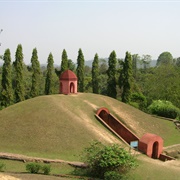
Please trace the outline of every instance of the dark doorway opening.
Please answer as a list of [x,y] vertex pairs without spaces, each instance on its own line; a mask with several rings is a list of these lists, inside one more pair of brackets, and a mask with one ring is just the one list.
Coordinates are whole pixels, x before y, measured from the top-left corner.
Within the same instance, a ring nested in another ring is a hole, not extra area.
[[158,157],[158,150],[159,144],[156,140],[156,142],[154,142],[152,149],[152,158],[157,159]]
[[75,88],[74,83],[71,82],[70,85],[70,93],[74,93],[75,92]]
[[108,122],[108,118],[109,114],[104,110],[102,110],[99,115],[99,117],[100,117],[107,123]]

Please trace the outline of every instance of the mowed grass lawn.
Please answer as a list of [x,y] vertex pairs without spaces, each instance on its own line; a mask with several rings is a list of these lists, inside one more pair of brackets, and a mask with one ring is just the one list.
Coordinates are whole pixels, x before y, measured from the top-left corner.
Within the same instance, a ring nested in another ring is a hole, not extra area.
[[[80,94],[67,96],[65,95],[59,95],[41,96],[18,103],[0,111],[0,152],[5,152],[21,154],[32,156],[56,159],[61,159],[69,161],[80,161],[80,155],[85,147],[87,147],[94,139],[105,143],[118,143],[122,146],[126,146],[118,139],[97,120],[94,115],[99,108],[104,107],[108,108],[112,114],[120,120],[139,137],[148,132],[156,134],[162,137],[164,141],[164,146],[168,146],[180,143],[180,133],[176,128],[173,122],[154,117],[119,101],[106,96],[87,93],[78,93]],[[129,175],[130,179],[139,180],[152,180],[156,179],[164,180],[168,179],[176,180],[180,177],[179,164],[178,165],[151,159],[143,155],[137,155],[138,162],[139,166],[134,170],[130,171]],[[25,163],[16,161],[4,160],[0,160],[6,164],[6,168],[5,172],[22,179],[52,180],[61,179],[63,178],[52,176],[52,174],[72,174],[74,168],[68,165],[53,163],[51,174],[50,176],[26,174]]]
[[124,144],[120,141],[96,119],[94,115],[99,107],[105,107],[109,109],[111,113],[121,120],[125,124],[136,134],[140,137],[147,132],[156,134],[160,136],[164,139],[164,146],[167,146],[180,143],[180,134],[173,123],[162,119],[153,117],[150,115],[112,98],[105,96],[88,93],[78,93],[80,94],[67,96],[68,95],[57,95],[41,96],[18,103],[0,111],[0,151],[3,152],[17,153],[32,156],[51,158],[55,158],[67,160],[80,160],[78,155],[81,154],[82,150],[89,145],[92,140],[97,140],[106,143],[118,143],[122,145]]
[[154,159],[149,158],[145,155],[139,155],[137,158],[138,166],[136,169],[129,171],[130,179],[135,180],[179,180],[180,178],[180,160],[176,160],[163,162],[157,159],[156,160]]
[[[147,157],[146,155],[138,154],[139,155],[135,155],[137,159],[138,165],[135,169],[130,170],[130,171],[127,176],[127,179],[134,180],[179,180],[180,174],[179,167],[180,169],[180,160],[163,162],[159,160],[155,160]],[[22,180],[52,180],[77,179],[79,178],[72,178],[74,170],[74,167],[71,166],[66,164],[51,163],[51,170],[50,175],[46,175],[38,174],[39,175],[32,174],[28,174],[25,168],[27,163],[20,162],[18,161],[4,160],[0,160],[0,163],[2,163],[6,164],[6,168],[4,173],[2,174],[7,174],[17,178],[20,178]],[[66,175],[66,177],[58,177],[53,175],[62,175],[60,176]],[[70,175],[70,177],[67,176]]]

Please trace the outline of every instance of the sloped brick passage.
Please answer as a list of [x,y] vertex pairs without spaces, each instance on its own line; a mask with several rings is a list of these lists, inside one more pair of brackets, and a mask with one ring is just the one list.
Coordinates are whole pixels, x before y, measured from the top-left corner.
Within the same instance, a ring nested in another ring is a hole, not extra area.
[[104,108],[101,108],[97,111],[96,116],[101,122],[105,122],[108,127],[109,127],[119,135],[125,142],[129,144],[133,141],[137,141],[140,139],[124,125],[117,119],[111,114],[107,108],[103,107]]
[[141,138],[140,139],[130,130],[122,123],[111,114],[107,108],[103,107],[97,110],[95,117],[96,116],[98,120],[99,120],[108,128],[118,137],[123,141],[128,144],[130,145],[133,142],[137,142],[138,144],[137,149],[138,147],[138,150],[150,157],[155,159],[159,159],[158,158],[163,161],[170,160],[174,159],[175,158],[162,154],[163,148],[163,140],[161,137],[154,134],[147,133]]

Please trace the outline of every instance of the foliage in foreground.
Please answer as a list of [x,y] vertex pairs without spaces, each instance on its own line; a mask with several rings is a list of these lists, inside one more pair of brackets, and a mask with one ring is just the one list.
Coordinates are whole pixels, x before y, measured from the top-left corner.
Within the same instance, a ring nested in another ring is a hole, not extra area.
[[172,104],[171,102],[167,101],[159,100],[155,100],[157,101],[153,101],[153,102],[148,108],[149,112],[156,115],[161,116],[168,118],[173,118],[173,119],[177,118],[177,120],[180,116],[180,109],[179,109]]
[[2,172],[5,168],[5,164],[0,162],[0,172]]
[[43,174],[48,175],[49,174],[51,170],[51,166],[49,165],[43,165],[43,166],[37,163],[29,163],[27,164],[26,165],[26,170],[31,173],[35,174],[39,173],[40,169],[41,170]]
[[103,145],[99,142],[94,141],[89,147],[84,150],[83,158],[84,162],[88,164],[87,173],[91,176],[99,178],[105,178],[105,176],[107,180],[113,173],[114,178],[116,179],[125,175],[131,168],[136,166],[136,161],[134,157],[130,154],[123,148],[116,144],[108,145],[107,146]]

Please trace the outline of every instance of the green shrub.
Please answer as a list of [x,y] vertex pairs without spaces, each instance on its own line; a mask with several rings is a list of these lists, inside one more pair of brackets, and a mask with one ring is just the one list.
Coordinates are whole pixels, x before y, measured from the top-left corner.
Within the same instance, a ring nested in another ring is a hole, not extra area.
[[142,94],[138,93],[132,93],[131,96],[131,100],[130,105],[134,106],[134,107],[139,109],[145,111],[147,107],[147,101],[146,97]]
[[148,107],[148,111],[152,114],[153,114],[164,117],[169,118],[176,119],[174,118],[179,118],[180,116],[180,110],[171,103],[172,102],[160,100],[155,100],[157,101],[153,101],[153,103]]
[[114,171],[108,171],[110,172],[106,172],[104,175],[104,180],[118,180],[122,179],[122,175],[121,175],[118,173]]
[[0,172],[2,172],[5,168],[5,164],[0,162]]
[[48,175],[49,175],[51,170],[51,166],[49,165],[43,165],[41,168],[41,169],[43,172],[43,174]]
[[26,170],[31,173],[37,174],[41,168],[41,165],[37,163],[28,163],[26,166]]
[[88,174],[90,174],[92,176],[99,178],[104,178],[105,173],[111,171],[115,171],[116,173],[123,174],[127,173],[129,169],[136,166],[136,162],[134,157],[130,154],[123,148],[119,147],[120,146],[116,144],[104,146],[99,142],[93,142],[89,147],[85,149],[83,159],[88,165]]

